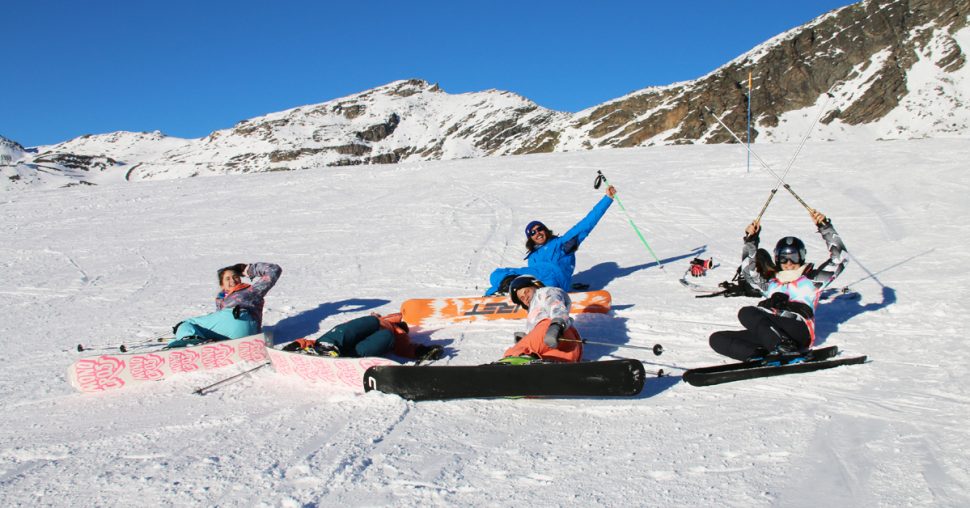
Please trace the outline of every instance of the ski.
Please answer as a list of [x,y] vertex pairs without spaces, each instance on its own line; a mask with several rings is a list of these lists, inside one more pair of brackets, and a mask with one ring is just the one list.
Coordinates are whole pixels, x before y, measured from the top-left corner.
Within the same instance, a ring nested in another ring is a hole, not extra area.
[[839,351],[837,346],[831,346],[800,353],[793,353],[762,358],[755,360],[686,370],[683,375],[684,381],[694,386],[707,386],[742,380],[791,374],[809,372],[837,367],[843,365],[861,364],[867,362],[867,356],[862,356],[843,358],[835,358]]
[[[513,303],[505,296],[494,296],[488,297],[481,296],[477,297],[464,297],[421,299],[412,299],[404,301],[401,306],[401,311],[404,321],[412,325],[418,325],[428,322],[465,322],[502,319],[524,319],[528,316],[526,310]],[[609,313],[611,306],[611,294],[604,290],[569,293],[572,303],[570,313]]]
[[[705,286],[686,280],[686,278],[682,278],[678,281],[688,289],[699,294],[694,298],[710,298],[720,296],[730,297],[733,296],[745,296],[737,294],[736,287],[737,285],[729,281],[725,281],[714,287]],[[861,297],[860,293],[844,287],[842,288],[828,288],[822,291],[819,297],[819,302],[833,301],[837,299],[857,299]]]
[[642,390],[645,382],[646,372],[641,361],[630,359],[573,363],[534,363],[515,365],[496,363],[477,366],[376,366],[368,369],[363,378],[365,391],[373,390],[396,395],[408,400],[443,400],[463,398],[605,396],[617,397],[638,395]]
[[79,359],[68,368],[67,377],[69,383],[79,391],[96,393],[121,389],[142,383],[162,380],[181,373],[217,369],[234,365],[262,362],[266,360],[265,342],[262,333],[238,339],[206,343],[191,347],[95,356]]
[[395,361],[381,357],[368,357],[358,358],[319,356],[297,352],[291,352],[267,347],[267,354],[275,372],[280,375],[288,377],[293,377],[312,384],[320,388],[345,391],[364,392],[364,387],[361,380],[365,371],[371,367],[381,365],[401,365]]

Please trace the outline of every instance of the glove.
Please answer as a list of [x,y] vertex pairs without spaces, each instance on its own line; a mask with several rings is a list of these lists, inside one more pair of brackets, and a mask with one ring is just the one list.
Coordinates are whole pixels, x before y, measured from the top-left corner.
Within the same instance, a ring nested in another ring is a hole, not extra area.
[[509,287],[511,283],[518,275],[509,275],[504,278],[499,285],[498,292],[497,290],[496,294],[505,295],[509,293]]
[[184,322],[185,321],[180,321],[175,325],[173,326],[172,331],[173,335],[177,334],[178,329]]
[[519,331],[521,332],[514,332],[514,343],[517,343],[516,344],[523,339],[526,335],[526,334],[527,333]]
[[248,266],[248,264],[244,263],[239,263],[232,266],[232,269],[242,277],[245,271]]
[[559,339],[561,338],[566,327],[565,321],[560,318],[554,318],[551,322],[544,337],[544,343],[551,348],[556,348],[559,344]]
[[784,310],[788,307],[789,301],[789,297],[788,293],[778,292],[773,294],[768,298],[758,303],[758,306],[763,308],[772,309]]
[[439,345],[419,345],[415,347],[416,357],[423,360],[431,361],[440,359],[443,355],[443,347]]
[[705,275],[707,270],[711,268],[713,264],[712,258],[705,260],[698,258],[696,258],[691,261],[690,266],[690,274],[694,277],[699,277]]

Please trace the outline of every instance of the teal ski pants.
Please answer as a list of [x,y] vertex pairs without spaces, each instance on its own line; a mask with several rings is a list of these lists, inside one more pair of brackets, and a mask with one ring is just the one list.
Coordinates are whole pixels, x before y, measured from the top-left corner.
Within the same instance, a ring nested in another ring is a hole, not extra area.
[[354,357],[380,356],[389,352],[392,348],[394,341],[392,332],[381,327],[378,318],[371,316],[364,316],[338,325],[316,340],[334,344],[339,350],[341,356]]
[[210,341],[217,341],[241,338],[258,333],[258,325],[246,310],[241,310],[238,318],[234,317],[232,308],[225,309],[205,315],[188,319],[179,324],[175,333],[175,339],[169,343],[167,347],[184,347]]

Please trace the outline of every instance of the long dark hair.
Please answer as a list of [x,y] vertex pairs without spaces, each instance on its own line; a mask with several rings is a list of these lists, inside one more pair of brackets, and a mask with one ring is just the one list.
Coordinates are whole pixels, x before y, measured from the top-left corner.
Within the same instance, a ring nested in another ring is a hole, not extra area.
[[[527,236],[526,246],[527,250],[531,253],[535,249],[536,245],[535,241],[534,241],[531,236]],[[547,237],[546,244],[555,237],[554,233],[549,229],[542,226],[542,230],[546,232]]]
[[756,269],[761,276],[766,280],[772,279],[779,270],[773,263],[772,255],[766,250],[762,248],[759,248],[756,253],[755,258],[755,263]]

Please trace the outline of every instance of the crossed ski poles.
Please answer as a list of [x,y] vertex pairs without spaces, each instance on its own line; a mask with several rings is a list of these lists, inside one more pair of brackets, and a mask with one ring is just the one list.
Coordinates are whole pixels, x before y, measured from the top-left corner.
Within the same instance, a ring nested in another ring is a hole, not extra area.
[[780,187],[784,186],[801,205],[811,212],[815,211],[796,193],[792,189],[785,181],[797,157],[807,141],[815,127],[825,112],[829,100],[834,97],[832,90],[843,81],[837,81],[825,92],[826,98],[818,114],[806,133],[790,160],[783,175],[779,176],[760,156],[751,149],[748,143],[744,143],[713,111],[710,107],[704,106],[704,108],[738,143],[745,147],[749,154],[754,156],[766,170],[778,180],[778,184],[772,189],[768,198],[754,222],[760,221],[767,208]]
[[[779,180],[779,184],[774,187],[754,222],[760,221],[771,201],[781,185],[787,177],[797,157],[819,121],[826,110],[826,107],[830,99],[834,97],[832,91],[839,82],[836,82],[826,93],[826,100],[820,108],[819,112],[815,119],[808,129],[801,141],[798,147],[790,159],[785,171]],[[745,145],[748,146],[750,142]]]
[[[778,180],[778,185],[786,188],[799,203],[809,211],[814,211],[798,194],[793,191],[787,183],[756,153],[741,140],[708,106],[703,107],[725,130],[732,135],[736,141],[746,148],[749,153],[756,158],[761,165],[766,170]],[[767,201],[758,217],[760,219],[761,215],[767,207]],[[778,187],[776,187],[769,198],[768,201],[769,203]]]

